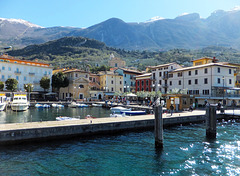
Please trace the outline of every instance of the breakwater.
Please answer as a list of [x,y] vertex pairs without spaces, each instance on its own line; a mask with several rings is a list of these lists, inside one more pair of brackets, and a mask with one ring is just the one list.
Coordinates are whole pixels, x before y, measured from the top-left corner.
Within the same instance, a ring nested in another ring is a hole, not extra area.
[[[84,119],[67,121],[58,121],[36,122],[21,123],[7,124],[0,124],[0,145],[7,144],[12,144],[19,143],[27,141],[31,141],[48,140],[60,138],[68,138],[76,136],[82,136],[98,134],[112,134],[125,131],[143,129],[150,128],[148,129],[153,129],[154,125],[154,115],[145,115],[141,116],[135,116],[115,118]],[[166,114],[163,115],[163,123],[165,127],[170,126],[183,124],[190,123],[199,123],[205,121],[205,111],[200,111],[193,113],[175,113],[173,117]],[[225,114],[218,114],[217,117],[219,119],[226,118]]]

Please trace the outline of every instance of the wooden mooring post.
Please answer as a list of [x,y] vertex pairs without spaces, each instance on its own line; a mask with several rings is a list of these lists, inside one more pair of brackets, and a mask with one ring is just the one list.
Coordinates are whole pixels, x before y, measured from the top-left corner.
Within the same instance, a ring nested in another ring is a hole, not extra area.
[[214,106],[209,105],[211,106],[207,107],[206,112],[206,137],[211,139],[215,139],[216,137],[216,121],[217,123],[216,118],[216,107]]
[[157,106],[154,108],[155,114],[155,123],[154,127],[155,137],[155,147],[159,148],[163,148],[163,125],[162,112],[162,108],[161,106]]

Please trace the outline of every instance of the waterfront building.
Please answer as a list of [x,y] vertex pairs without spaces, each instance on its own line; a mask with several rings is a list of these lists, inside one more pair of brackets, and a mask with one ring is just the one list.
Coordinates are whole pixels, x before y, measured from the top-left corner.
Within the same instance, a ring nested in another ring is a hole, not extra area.
[[110,60],[108,62],[109,66],[112,67],[117,67],[115,68],[121,67],[125,67],[126,66],[126,62],[123,60],[114,56],[112,53],[110,56]]
[[103,95],[104,96],[102,89],[101,91],[100,82],[100,76],[96,74],[90,73],[89,78],[89,88],[90,86],[89,93],[90,97],[88,97],[92,100],[99,100],[103,99]]
[[63,70],[62,72],[66,75],[69,80],[69,86],[64,88],[60,88],[59,93],[59,99],[65,100],[76,99],[80,99],[82,100],[86,98],[89,98],[89,72],[84,71],[77,69],[70,69],[68,70]]
[[[10,56],[6,54],[4,54],[0,56],[0,80],[4,83],[7,79],[12,78],[16,79],[18,82],[17,90],[20,91],[25,91],[24,88],[24,84],[29,84],[29,83],[33,85],[33,91],[44,91],[44,89],[40,87],[40,81],[44,76],[48,77],[51,82],[53,68],[50,64],[43,63],[36,61],[31,61],[19,59]],[[50,82],[50,86],[49,91],[51,91],[52,90]]]
[[111,71],[107,71],[105,72],[101,72],[99,73],[100,79],[100,89],[103,90],[105,98],[109,98],[114,96],[115,92],[123,92],[123,84],[124,86],[123,80],[123,76],[120,74],[116,72]]
[[123,92],[135,92],[136,87],[135,87],[136,82],[136,78],[134,78],[138,75],[140,75],[143,73],[135,70],[132,70],[124,68],[119,68],[114,71],[114,72],[119,74],[119,75],[123,76],[123,88],[124,88]]
[[152,73],[146,73],[141,75],[135,76],[136,80],[136,87],[135,91],[137,92],[138,91],[150,91],[151,93],[152,81]]
[[169,89],[169,79],[171,75],[169,75],[169,71],[170,72],[176,69],[182,68],[182,66],[176,63],[167,63],[169,64],[164,64],[156,66],[151,66],[147,68],[147,70],[151,70],[152,74],[152,91],[159,91],[163,93],[167,93]]
[[[202,58],[193,61],[193,66],[190,67],[180,68],[173,70],[168,73],[168,81],[167,79],[168,88],[170,92],[174,89],[185,90],[187,89],[189,95],[195,96],[195,103],[201,105],[205,104],[206,99],[210,103],[216,103],[223,100],[223,104],[227,105],[231,105],[233,101],[240,99],[235,97],[240,95],[238,93],[235,89],[234,84],[235,77],[234,75],[236,67],[228,65],[221,63],[216,63],[214,59],[206,58]],[[200,60],[205,62],[200,63]]]

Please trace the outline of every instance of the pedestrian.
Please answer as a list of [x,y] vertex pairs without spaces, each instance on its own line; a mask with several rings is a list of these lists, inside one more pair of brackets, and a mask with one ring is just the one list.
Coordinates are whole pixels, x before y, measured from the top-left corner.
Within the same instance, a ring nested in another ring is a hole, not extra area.
[[171,103],[170,110],[171,116],[172,116],[174,108],[174,107]]

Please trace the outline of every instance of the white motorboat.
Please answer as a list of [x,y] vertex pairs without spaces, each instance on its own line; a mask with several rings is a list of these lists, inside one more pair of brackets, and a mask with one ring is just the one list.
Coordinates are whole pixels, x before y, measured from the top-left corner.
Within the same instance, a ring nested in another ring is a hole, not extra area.
[[67,117],[65,116],[63,117],[59,116],[61,117],[56,117],[57,122],[58,121],[71,120],[80,120],[77,118]]
[[97,107],[102,107],[102,104],[99,104],[93,103],[92,106]]
[[79,104],[75,102],[72,102],[72,103],[68,105],[68,107],[75,108],[77,108]]
[[110,114],[110,117],[125,117],[126,116],[125,113],[121,114],[117,114],[113,113],[114,114]]
[[119,106],[115,107],[110,108],[111,111],[115,113],[120,113],[124,111],[131,111],[131,107],[130,109]]
[[53,103],[52,106],[52,107],[57,108],[63,108],[65,106],[61,104],[57,104]]
[[7,102],[6,101],[6,95],[4,94],[0,94],[0,111],[4,111],[6,107]]
[[11,109],[14,111],[24,111],[28,109],[30,104],[28,100],[27,101],[27,97],[26,94],[15,94],[13,100],[11,104]]

